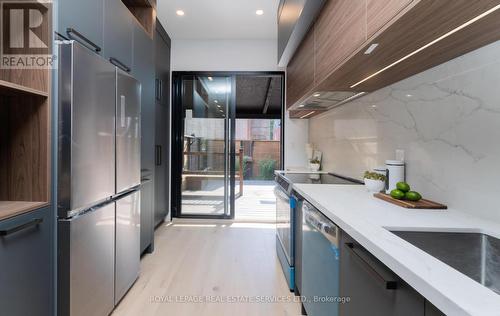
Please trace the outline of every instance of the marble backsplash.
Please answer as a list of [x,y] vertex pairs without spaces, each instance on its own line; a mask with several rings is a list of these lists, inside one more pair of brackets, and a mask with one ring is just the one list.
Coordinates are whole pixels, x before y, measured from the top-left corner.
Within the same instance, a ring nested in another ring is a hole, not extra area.
[[413,188],[428,198],[445,203],[454,208],[489,219],[500,222],[500,207],[497,203],[500,195],[500,42],[496,42],[370,94],[309,120],[309,142],[323,152],[323,169],[360,179],[364,171],[383,164],[385,160],[395,158],[395,149],[404,149],[407,164],[407,180]]

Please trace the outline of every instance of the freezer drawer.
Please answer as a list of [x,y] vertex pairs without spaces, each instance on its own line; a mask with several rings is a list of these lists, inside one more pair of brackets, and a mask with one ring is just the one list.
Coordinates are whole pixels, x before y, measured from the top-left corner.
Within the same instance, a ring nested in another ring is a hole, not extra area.
[[59,250],[58,257],[58,314],[62,316],[86,316],[90,315],[99,316],[109,315],[114,306],[114,257],[115,219],[115,206],[113,202],[79,216],[66,220],[60,220],[58,224],[59,230],[58,246]]
[[141,107],[141,85],[137,80],[117,68],[116,73],[116,170],[116,194],[140,184],[141,154],[141,135],[140,131]]
[[59,43],[59,87],[58,162],[59,173],[58,178],[58,209],[60,218],[68,218],[89,207],[114,195],[115,189],[115,67],[98,55],[74,41]]
[[116,262],[115,273],[115,305],[119,302],[138,277],[140,260],[140,191],[135,191],[116,200],[116,253],[115,258]]

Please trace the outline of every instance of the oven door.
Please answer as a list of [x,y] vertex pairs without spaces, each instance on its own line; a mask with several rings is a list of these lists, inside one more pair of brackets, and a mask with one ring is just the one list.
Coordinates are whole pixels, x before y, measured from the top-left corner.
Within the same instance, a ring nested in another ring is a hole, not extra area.
[[294,221],[293,223],[294,215],[294,205],[295,199],[291,197],[279,186],[275,186],[274,192],[276,197],[276,229],[277,235],[287,259],[290,266],[294,266],[294,252],[293,233]]

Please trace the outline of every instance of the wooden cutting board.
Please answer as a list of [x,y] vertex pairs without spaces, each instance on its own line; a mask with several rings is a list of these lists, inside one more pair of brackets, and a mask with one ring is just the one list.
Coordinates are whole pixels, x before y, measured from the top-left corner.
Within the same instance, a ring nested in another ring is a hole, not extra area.
[[375,197],[396,205],[406,208],[417,209],[447,209],[447,206],[439,203],[424,199],[418,201],[398,200],[393,198],[389,195],[384,193],[375,193],[374,195]]

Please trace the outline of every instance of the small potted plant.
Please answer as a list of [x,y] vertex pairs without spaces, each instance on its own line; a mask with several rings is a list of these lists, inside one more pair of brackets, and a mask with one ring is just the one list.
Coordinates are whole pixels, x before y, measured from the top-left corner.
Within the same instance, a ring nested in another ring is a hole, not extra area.
[[320,160],[318,158],[314,158],[310,160],[310,169],[313,171],[319,171],[320,167]]
[[366,171],[364,175],[364,183],[369,192],[379,192],[383,190],[384,190],[386,181],[386,176],[382,174],[376,172],[372,172]]

